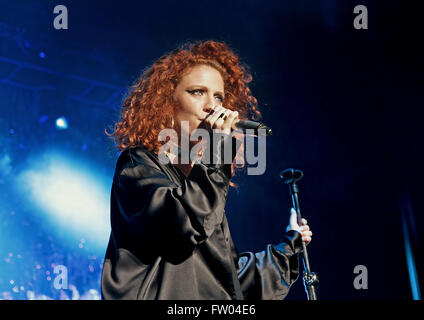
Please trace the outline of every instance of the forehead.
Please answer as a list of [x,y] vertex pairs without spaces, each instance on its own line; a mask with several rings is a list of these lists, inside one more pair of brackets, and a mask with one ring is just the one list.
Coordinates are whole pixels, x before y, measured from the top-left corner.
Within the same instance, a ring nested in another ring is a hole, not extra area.
[[224,81],[219,71],[214,68],[207,65],[198,65],[189,69],[181,78],[180,83],[188,85],[200,85],[210,87],[217,87],[222,90],[224,86]]

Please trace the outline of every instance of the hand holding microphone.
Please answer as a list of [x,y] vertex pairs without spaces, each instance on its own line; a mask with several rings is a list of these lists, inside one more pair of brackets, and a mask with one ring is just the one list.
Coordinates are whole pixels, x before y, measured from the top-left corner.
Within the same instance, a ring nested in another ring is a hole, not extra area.
[[247,129],[254,129],[254,133],[256,136],[259,132],[258,129],[264,129],[265,135],[272,135],[272,129],[261,123],[253,121],[247,120],[240,120],[238,117],[239,113],[223,107],[221,106],[215,106],[211,111],[209,115],[204,119],[205,126],[208,130],[212,131],[212,129],[219,129],[222,133],[230,134],[232,130],[242,129],[243,131]]
[[204,121],[206,129],[212,132],[213,129],[216,129],[226,134],[230,134],[232,130],[236,129],[235,124],[238,120],[239,121],[238,117],[239,113],[223,107],[221,106],[215,106],[211,111]]

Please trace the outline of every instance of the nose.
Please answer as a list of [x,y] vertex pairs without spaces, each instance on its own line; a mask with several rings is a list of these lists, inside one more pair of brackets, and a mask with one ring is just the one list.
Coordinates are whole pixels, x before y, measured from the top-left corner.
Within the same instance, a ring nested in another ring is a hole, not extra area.
[[204,105],[203,110],[204,112],[208,113],[213,109],[213,105],[212,103],[208,103]]
[[209,113],[215,106],[214,102],[214,97],[209,97],[208,100],[207,98],[203,107],[203,111],[207,113]]

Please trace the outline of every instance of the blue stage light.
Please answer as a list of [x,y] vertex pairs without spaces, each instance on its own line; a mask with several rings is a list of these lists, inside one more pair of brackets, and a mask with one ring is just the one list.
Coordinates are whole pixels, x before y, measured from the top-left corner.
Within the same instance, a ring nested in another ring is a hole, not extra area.
[[59,130],[66,130],[68,127],[68,123],[66,118],[64,117],[58,117],[60,118],[56,119],[56,128]]
[[109,188],[106,178],[92,173],[97,171],[93,168],[88,168],[81,164],[58,154],[49,154],[40,159],[35,160],[38,165],[31,169],[25,171],[20,174],[19,185],[26,193],[31,201],[37,205],[53,225],[53,229],[60,234],[66,234],[70,236],[75,244],[82,238],[87,239],[87,244],[104,251],[107,244],[110,230],[109,217]]

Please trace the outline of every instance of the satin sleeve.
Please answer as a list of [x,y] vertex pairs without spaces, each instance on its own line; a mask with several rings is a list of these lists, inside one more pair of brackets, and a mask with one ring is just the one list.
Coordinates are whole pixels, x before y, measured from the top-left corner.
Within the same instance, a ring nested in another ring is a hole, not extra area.
[[193,167],[188,177],[182,181],[181,186],[174,183],[161,169],[154,158],[146,151],[138,152],[135,163],[127,163],[115,173],[114,190],[115,198],[119,214],[112,225],[118,226],[112,232],[119,233],[117,239],[123,239],[139,249],[157,255],[168,256],[174,259],[183,259],[185,254],[190,254],[195,246],[205,241],[212,233],[218,222],[218,216],[223,214],[231,175],[230,164],[206,165],[199,161]]
[[299,232],[292,230],[285,234],[282,241],[277,245],[267,245],[265,250],[257,253],[245,252],[239,255],[233,244],[233,255],[237,270],[237,274],[240,282],[241,289],[245,299],[252,300],[281,300],[286,297],[292,284],[298,279],[299,273],[299,254],[302,250],[302,240]]

